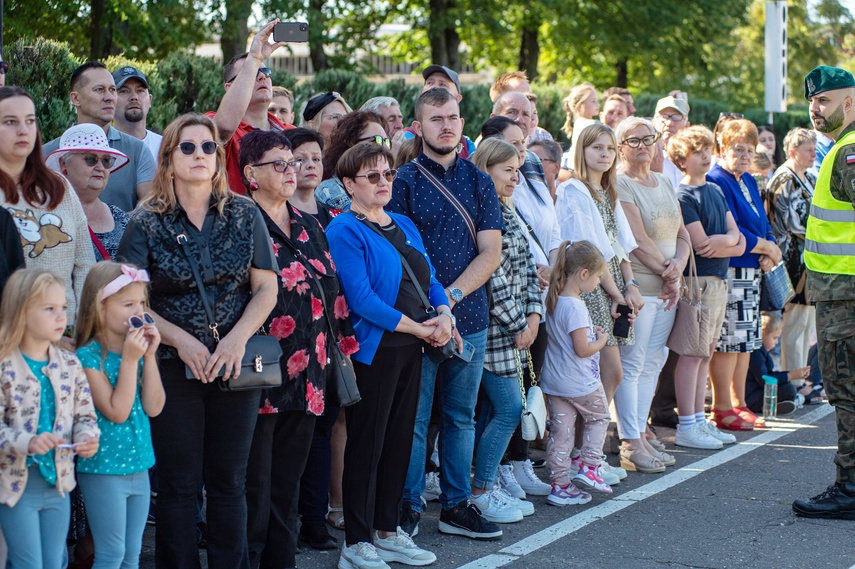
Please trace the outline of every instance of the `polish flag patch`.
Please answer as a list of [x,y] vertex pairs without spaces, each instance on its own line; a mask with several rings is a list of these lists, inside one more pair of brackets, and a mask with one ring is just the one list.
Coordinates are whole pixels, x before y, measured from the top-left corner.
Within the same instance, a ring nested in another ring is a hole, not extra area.
[[846,161],[847,165],[855,164],[855,155],[847,155],[846,157]]

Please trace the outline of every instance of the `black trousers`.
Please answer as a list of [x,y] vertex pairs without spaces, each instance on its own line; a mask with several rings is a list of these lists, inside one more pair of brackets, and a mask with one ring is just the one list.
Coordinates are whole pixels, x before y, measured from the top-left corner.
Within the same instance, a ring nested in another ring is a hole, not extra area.
[[348,438],[344,454],[343,501],[347,545],[353,545],[360,542],[373,542],[373,530],[395,532],[398,524],[399,509],[408,469],[420,388],[422,348],[420,343],[408,346],[378,349],[370,366],[353,361],[362,401],[345,409]]
[[341,408],[327,403],[323,416],[316,418],[310,449],[302,477],[300,481],[298,511],[302,525],[311,526],[324,526],[329,504],[328,493],[331,472],[331,440],[332,430],[338,418]]
[[675,386],[675,371],[679,355],[675,352],[669,350],[668,357],[660,373],[657,386],[654,397],[652,401],[650,415],[655,418],[665,418],[677,415],[675,409],[677,405]]
[[[537,336],[530,349],[535,374],[539,377],[543,366],[548,341],[548,337],[545,323],[540,323]],[[521,432],[521,427],[519,425],[513,434],[506,453],[506,459],[510,461],[523,461],[528,459],[529,447],[529,441],[523,440]],[[526,370],[524,377],[524,383],[526,392],[532,386],[530,370]]]
[[297,505],[301,478],[310,449],[316,417],[301,411],[289,411],[276,414],[259,415],[253,437],[247,473],[247,506],[248,514],[247,535],[251,569],[283,569],[296,567],[297,534],[296,529]]

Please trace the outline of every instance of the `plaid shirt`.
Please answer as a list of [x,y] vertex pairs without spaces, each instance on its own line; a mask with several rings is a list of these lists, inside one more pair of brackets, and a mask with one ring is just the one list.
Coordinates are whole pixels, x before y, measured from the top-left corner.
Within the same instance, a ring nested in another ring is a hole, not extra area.
[[[491,277],[492,295],[493,304],[491,308],[484,367],[495,374],[504,377],[516,377],[518,373],[516,365],[514,337],[528,328],[525,316],[532,314],[543,315],[543,305],[535,265],[524,230],[515,213],[503,204],[502,212],[506,227],[506,231],[503,237],[501,263]],[[527,368],[527,358],[520,353],[523,366]]]

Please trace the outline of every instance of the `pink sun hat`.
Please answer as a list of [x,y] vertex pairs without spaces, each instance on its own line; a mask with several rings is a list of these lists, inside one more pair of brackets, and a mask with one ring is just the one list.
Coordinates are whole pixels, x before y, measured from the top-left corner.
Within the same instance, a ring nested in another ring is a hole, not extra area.
[[46,161],[47,166],[57,172],[61,172],[60,158],[70,152],[94,152],[108,154],[118,157],[110,172],[114,172],[126,165],[130,160],[128,156],[121,152],[110,147],[104,129],[92,123],[76,124],[67,130],[61,136],[59,148],[47,156]]

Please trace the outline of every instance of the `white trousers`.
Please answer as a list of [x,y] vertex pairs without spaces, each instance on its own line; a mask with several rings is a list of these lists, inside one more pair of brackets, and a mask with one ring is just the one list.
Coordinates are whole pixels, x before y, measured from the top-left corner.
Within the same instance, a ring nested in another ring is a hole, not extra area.
[[816,310],[813,306],[790,303],[785,306],[783,317],[783,329],[781,337],[781,364],[784,372],[803,367],[807,365],[812,333],[816,323]]

